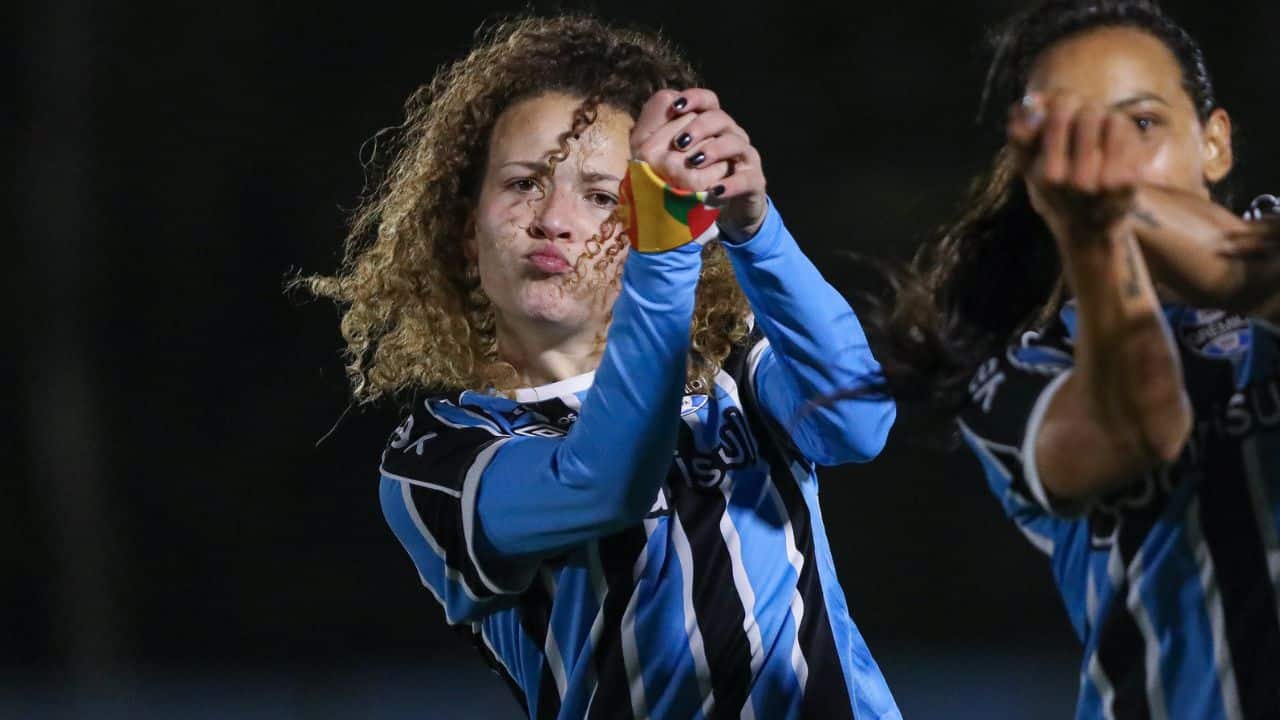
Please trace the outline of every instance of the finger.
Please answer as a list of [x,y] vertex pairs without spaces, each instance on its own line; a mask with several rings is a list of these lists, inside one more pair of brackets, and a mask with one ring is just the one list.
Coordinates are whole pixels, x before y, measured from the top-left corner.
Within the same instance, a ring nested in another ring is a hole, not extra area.
[[1267,221],[1251,223],[1247,228],[1226,233],[1224,246],[1220,250],[1220,254],[1239,257],[1260,256],[1280,256],[1280,222]]
[[696,144],[708,138],[728,134],[738,135],[749,143],[749,137],[728,114],[721,110],[713,110],[698,114],[694,121],[684,128],[684,132],[673,138],[673,148],[682,151],[688,151]]
[[631,144],[634,155],[637,148],[649,140],[652,134],[681,114],[673,105],[681,98],[680,92],[670,89],[663,89],[654,94],[643,106],[631,133]]
[[764,178],[760,168],[753,166],[748,168],[741,169],[732,176],[721,179],[708,189],[710,195],[708,203],[716,206],[725,204],[736,198],[750,195],[763,194],[764,184]]
[[1129,118],[1119,113],[1108,113],[1103,125],[1103,165],[1099,178],[1100,189],[1105,192],[1110,192],[1130,188],[1137,183],[1138,177],[1135,150],[1138,139],[1137,132]]
[[685,164],[690,167],[696,168],[720,161],[746,160],[750,144],[738,135],[723,135],[709,139],[690,148],[688,153],[681,155]]
[[1061,185],[1067,181],[1070,164],[1069,150],[1072,127],[1081,101],[1079,97],[1071,94],[1060,93],[1051,97],[1048,103],[1041,140],[1040,156],[1037,162],[1040,168],[1040,173],[1045,182],[1054,185]]
[[638,145],[633,144],[632,152],[635,159],[642,160],[656,167],[661,161],[665,154],[672,151],[673,145],[673,140],[681,134],[684,128],[696,120],[697,115],[679,115],[649,134],[648,138]]
[[1022,151],[1029,153],[1035,146],[1039,139],[1045,117],[1044,98],[1037,94],[1029,94],[1019,102],[1010,107],[1008,121],[1006,129],[1009,142]]
[[1106,117],[1101,107],[1093,103],[1087,103],[1082,105],[1074,120],[1070,146],[1071,168],[1068,179],[1076,191],[1088,194],[1098,193],[1100,176],[1104,161],[1102,144],[1103,138],[1103,127]]
[[703,88],[690,88],[679,91],[677,101],[682,98],[685,102],[679,107],[672,108],[679,113],[701,113],[721,109],[718,96],[710,90]]
[[674,188],[692,191],[708,191],[723,180],[728,175],[729,167],[729,161],[722,161],[709,163],[697,168],[692,168],[677,160],[660,166],[654,166],[654,171],[668,184]]

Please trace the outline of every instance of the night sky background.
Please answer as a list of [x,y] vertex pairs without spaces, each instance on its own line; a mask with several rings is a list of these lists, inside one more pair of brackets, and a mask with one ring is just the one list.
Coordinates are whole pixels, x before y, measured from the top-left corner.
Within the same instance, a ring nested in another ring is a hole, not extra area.
[[[378,129],[400,123],[404,98],[442,63],[465,53],[480,22],[527,7],[511,3],[97,3],[53,0],[19,6],[5,51],[18,91],[0,110],[13,142],[12,210],[3,273],[9,328],[0,358],[0,448],[6,469],[0,488],[0,558],[4,568],[0,638],[0,717],[515,717],[516,702],[444,618],[380,516],[376,490],[377,455],[400,413],[391,407],[349,412],[335,307],[283,293],[290,272],[335,270],[346,218],[364,184],[358,149]],[[537,10],[582,9],[663,31],[685,50],[762,153],[771,194],[800,243],[839,288],[855,293],[866,280],[839,253],[902,258],[957,206],[969,178],[986,166],[998,139],[974,124],[985,66],[983,32],[1021,2],[863,4],[634,2],[535,4]],[[920,445],[896,431],[884,455],[871,465],[824,470],[822,509],[850,608],[908,718],[1070,717],[1079,651],[1044,561],[1005,518],[970,456]],[[1203,41],[1222,101],[1240,128],[1236,182],[1241,198],[1280,190],[1278,10],[1259,2],[1166,4]]]

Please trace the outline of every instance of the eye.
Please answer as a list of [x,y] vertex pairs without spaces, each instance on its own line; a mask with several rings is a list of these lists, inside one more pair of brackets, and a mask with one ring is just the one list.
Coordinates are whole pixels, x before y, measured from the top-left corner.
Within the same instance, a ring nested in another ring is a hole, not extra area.
[[617,206],[619,201],[617,197],[607,192],[592,192],[587,195],[590,202],[595,206],[601,208],[610,209]]
[[1133,121],[1135,125],[1142,134],[1146,134],[1151,130],[1160,124],[1159,119],[1153,116],[1145,115],[1133,117]]
[[529,193],[534,192],[540,189],[538,182],[532,177],[518,177],[507,182],[506,187],[522,193]]

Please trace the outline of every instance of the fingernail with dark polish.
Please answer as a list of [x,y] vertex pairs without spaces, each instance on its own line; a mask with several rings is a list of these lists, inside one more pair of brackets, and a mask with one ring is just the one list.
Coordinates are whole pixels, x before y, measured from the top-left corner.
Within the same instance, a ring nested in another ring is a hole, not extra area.
[[675,146],[679,149],[686,149],[692,142],[692,138],[690,134],[686,133],[683,133],[677,137],[675,141]]
[[688,103],[687,98],[681,96],[675,100],[672,104],[673,109],[678,111],[682,110],[686,107]]
[[721,196],[725,193],[726,189],[724,185],[716,185],[712,190],[712,194],[717,197]]
[[699,151],[692,156],[688,159],[688,164],[691,166],[697,166],[704,162],[706,156],[704,152]]

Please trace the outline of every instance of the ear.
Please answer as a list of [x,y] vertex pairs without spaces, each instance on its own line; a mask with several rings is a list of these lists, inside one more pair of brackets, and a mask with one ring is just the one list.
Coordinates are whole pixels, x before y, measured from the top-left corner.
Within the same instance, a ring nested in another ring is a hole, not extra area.
[[1233,168],[1234,160],[1232,141],[1232,122],[1228,113],[1220,108],[1213,112],[1204,124],[1202,153],[1205,180],[1211,184],[1217,183],[1226,177]]

